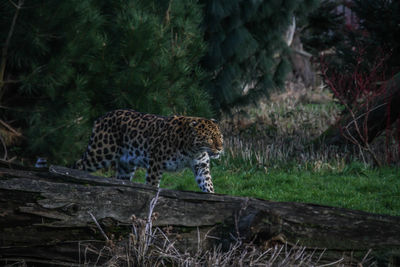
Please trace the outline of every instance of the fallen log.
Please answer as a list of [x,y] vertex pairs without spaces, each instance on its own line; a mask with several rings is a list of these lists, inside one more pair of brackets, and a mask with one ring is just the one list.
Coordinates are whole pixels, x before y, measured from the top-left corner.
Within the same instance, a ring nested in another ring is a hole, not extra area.
[[[83,172],[62,167],[51,166],[48,171],[24,170],[7,168],[3,165],[0,169],[0,264],[23,260],[28,263],[41,263],[72,266],[83,263],[88,247],[102,247],[106,244],[104,236],[127,237],[131,231],[131,216],[146,218],[148,214],[149,204],[157,192],[155,188],[140,184],[93,176]],[[376,214],[340,208],[301,203],[274,202],[250,198],[161,189],[154,211],[158,213],[158,218],[154,223],[154,227],[172,227],[182,246],[189,248],[198,246],[198,235],[207,235],[215,237],[207,239],[203,246],[212,246],[219,243],[227,248],[235,236],[261,245],[277,239],[292,245],[297,244],[313,249],[326,249],[325,254],[337,259],[341,257],[363,257],[368,250],[372,249],[371,255],[378,261],[384,264],[398,262],[400,249],[400,217]],[[100,232],[97,223],[105,233]]]

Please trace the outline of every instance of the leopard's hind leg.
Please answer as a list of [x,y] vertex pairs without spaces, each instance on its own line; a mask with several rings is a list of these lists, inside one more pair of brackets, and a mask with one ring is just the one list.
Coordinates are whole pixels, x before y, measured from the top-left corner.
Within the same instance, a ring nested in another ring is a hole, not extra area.
[[97,154],[91,150],[89,145],[87,151],[85,151],[81,159],[80,159],[75,163],[74,168],[91,172],[104,168],[106,168],[110,167],[115,160],[116,156],[111,154],[107,155],[101,155]]
[[83,154],[82,158],[76,162],[74,166],[76,169],[85,170],[91,172],[98,170],[98,169],[107,168],[113,164],[111,163],[115,163],[118,155],[117,142],[117,136],[113,135],[102,132],[102,128],[104,128],[104,123],[96,121],[86,150]]

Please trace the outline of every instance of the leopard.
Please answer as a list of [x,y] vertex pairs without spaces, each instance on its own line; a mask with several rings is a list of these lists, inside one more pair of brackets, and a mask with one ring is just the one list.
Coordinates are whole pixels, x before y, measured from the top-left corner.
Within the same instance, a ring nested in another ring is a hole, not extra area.
[[76,161],[73,167],[77,169],[92,172],[112,166],[116,168],[116,179],[132,180],[138,167],[146,169],[146,184],[156,187],[160,187],[160,181],[164,172],[176,172],[188,167],[193,171],[196,182],[201,191],[214,194],[214,188],[210,171],[210,159],[218,159],[223,152],[223,137],[217,120],[198,117],[180,116],[176,115],[170,116],[164,116],[139,112],[131,109],[118,109],[109,112],[95,120],[87,148],[80,159]]

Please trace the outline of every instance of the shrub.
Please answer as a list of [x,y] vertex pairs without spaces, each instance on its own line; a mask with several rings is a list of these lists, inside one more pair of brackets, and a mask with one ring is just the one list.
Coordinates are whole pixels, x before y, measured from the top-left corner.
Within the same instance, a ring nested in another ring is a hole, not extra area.
[[[331,65],[322,57],[320,65],[323,79],[329,89],[331,90],[335,97],[344,108],[341,116],[338,120],[337,124],[343,137],[350,143],[357,145],[360,149],[364,149],[372,155],[376,165],[382,165],[369,145],[376,135],[371,135],[371,128],[376,127],[376,122],[368,118],[376,110],[385,107],[386,109],[382,114],[381,119],[386,120],[386,146],[390,137],[390,131],[392,123],[398,120],[397,115],[391,118],[391,100],[381,103],[383,99],[389,95],[387,84],[386,72],[388,59],[391,57],[391,53],[380,49],[375,58],[372,62],[366,60],[365,54],[367,50],[360,46],[353,48],[354,54],[354,61],[348,72],[341,69],[336,69],[335,65]],[[390,155],[388,147],[386,148],[388,164],[390,161]],[[375,131],[381,132],[377,128]],[[398,141],[400,146],[400,138]],[[375,117],[375,120],[380,118]]]

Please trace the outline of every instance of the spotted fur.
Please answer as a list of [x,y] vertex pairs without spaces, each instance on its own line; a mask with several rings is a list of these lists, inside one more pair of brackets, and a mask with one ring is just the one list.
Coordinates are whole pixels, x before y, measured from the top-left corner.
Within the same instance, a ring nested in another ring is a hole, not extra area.
[[216,121],[196,117],[176,116],[166,117],[150,114],[141,113],[133,110],[115,110],[106,114],[95,121],[87,149],[80,160],[75,163],[75,168],[90,171],[115,165],[118,179],[131,179],[137,167],[147,168],[146,183],[158,187],[163,171],[177,171],[187,167],[192,168],[197,184],[203,192],[213,193],[214,189],[210,172],[210,158],[218,158],[223,150],[223,138]]

